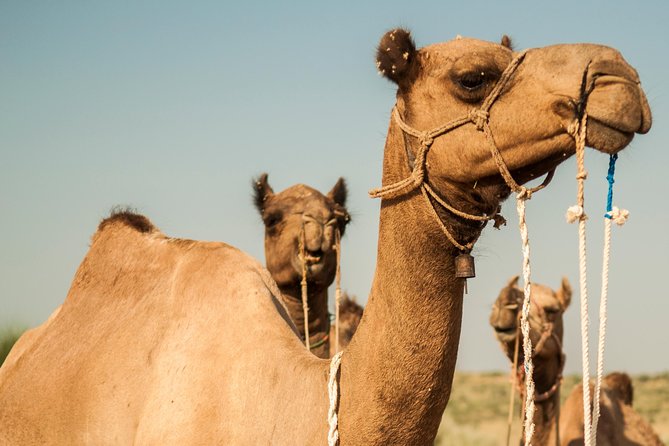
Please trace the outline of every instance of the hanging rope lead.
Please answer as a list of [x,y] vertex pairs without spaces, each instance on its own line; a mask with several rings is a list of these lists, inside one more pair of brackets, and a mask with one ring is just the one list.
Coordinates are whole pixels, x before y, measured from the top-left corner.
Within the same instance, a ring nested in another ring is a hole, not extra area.
[[307,268],[305,248],[305,231],[304,224],[303,222],[300,235],[299,244],[299,248],[302,271],[301,288],[301,294],[304,320],[305,344],[307,350],[310,350],[310,339],[308,322],[308,298],[307,275]]
[[[626,221],[630,212],[626,210],[621,210],[612,205],[613,197],[613,189],[615,170],[615,165],[618,158],[617,153],[610,156],[608,173],[606,178],[608,183],[607,203],[605,216],[603,258],[602,269],[602,278],[600,302],[599,317],[599,331],[597,365],[597,375],[595,389],[594,401],[598,402],[600,398],[603,375],[604,352],[607,320],[607,305],[610,252],[611,230],[612,220],[621,227]],[[592,444],[596,445],[597,429],[600,412],[599,404],[595,404],[593,408],[592,425]]]
[[517,210],[519,217],[519,226],[521,237],[523,258],[524,298],[521,313],[521,331],[523,335],[523,350],[525,359],[524,364],[526,377],[525,382],[526,387],[525,402],[525,417],[524,421],[525,445],[530,446],[535,427],[533,420],[535,409],[535,388],[533,376],[534,367],[533,365],[532,342],[530,338],[530,330],[529,317],[531,301],[531,280],[530,251],[529,238],[525,216],[525,201],[531,197],[531,192],[524,188],[517,194]]
[[584,166],[585,142],[586,136],[587,115],[585,111],[580,121],[575,122],[569,130],[576,142],[577,180],[578,185],[577,198],[577,204],[568,209],[566,217],[569,224],[578,221],[579,253],[579,271],[581,326],[582,356],[582,375],[584,418],[584,439],[585,445],[592,446],[591,431],[592,426],[591,417],[591,402],[590,387],[589,344],[588,340],[589,330],[587,284],[586,223],[587,217],[584,210],[584,182],[587,177],[587,172]]
[[338,226],[335,230],[336,267],[336,278],[335,301],[335,350],[334,348],[335,353],[339,353],[340,325],[340,315],[341,293],[341,274],[340,270],[341,254],[341,235]]

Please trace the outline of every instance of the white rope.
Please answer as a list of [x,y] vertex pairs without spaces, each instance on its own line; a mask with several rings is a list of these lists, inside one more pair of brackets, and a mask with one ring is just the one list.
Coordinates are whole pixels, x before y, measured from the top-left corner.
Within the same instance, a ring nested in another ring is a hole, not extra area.
[[587,216],[584,210],[584,182],[587,176],[584,166],[584,161],[587,115],[585,113],[581,120],[573,123],[570,127],[569,132],[575,138],[576,148],[578,190],[577,197],[577,204],[569,208],[566,215],[566,219],[570,223],[578,222],[579,254],[579,279],[581,326],[583,405],[584,411],[584,444],[588,446],[592,445],[591,399],[589,381],[590,383],[589,349],[589,326],[587,284],[586,224]]
[[531,286],[530,249],[528,232],[525,217],[525,202],[529,197],[527,191],[523,188],[517,195],[517,210],[519,217],[519,228],[522,241],[523,263],[524,293],[524,298],[521,316],[521,329],[523,336],[523,344],[526,392],[525,399],[525,418],[524,423],[525,429],[525,445],[530,446],[535,427],[533,420],[535,409],[534,395],[535,391],[533,376],[532,343],[530,337],[530,328],[529,321]]
[[579,220],[578,237],[579,235],[579,271],[580,293],[581,330],[582,352],[582,373],[584,420],[584,439],[585,445],[589,446],[593,444],[591,437],[592,433],[591,412],[590,378],[589,349],[589,321],[588,306],[587,281],[586,227],[586,216],[584,215]]
[[337,376],[339,369],[343,352],[342,350],[333,356],[330,363],[330,367],[328,385],[329,404],[328,417],[329,428],[328,437],[328,446],[337,446],[339,438],[338,431],[338,419],[337,415],[338,403],[338,385]]
[[[599,401],[601,392],[601,384],[603,377],[603,372],[604,354],[607,320],[607,306],[610,253],[611,229],[612,221],[621,226],[625,223],[629,215],[628,210],[613,207],[611,212],[607,213],[610,218],[605,217],[604,238],[601,291],[599,315],[599,337],[598,342],[597,375],[595,390],[594,401]],[[593,409],[592,426],[592,444],[596,446],[597,429],[600,412],[599,404],[595,404]]]
[[[599,315],[600,319],[599,326],[599,335],[597,365],[597,374],[594,397],[594,402],[599,402],[601,391],[601,384],[603,373],[603,368],[604,346],[606,327],[606,311],[608,288],[608,277],[610,250],[611,224],[611,219],[605,218],[604,243],[603,254],[602,279]],[[600,414],[600,408],[598,403],[593,406],[592,427],[592,444],[596,445],[597,429],[598,421]]]

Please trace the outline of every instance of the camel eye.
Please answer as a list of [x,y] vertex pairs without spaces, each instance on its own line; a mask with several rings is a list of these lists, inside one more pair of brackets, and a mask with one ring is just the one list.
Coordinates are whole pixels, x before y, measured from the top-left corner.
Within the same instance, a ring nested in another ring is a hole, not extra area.
[[264,223],[267,228],[270,229],[274,227],[282,221],[283,217],[282,213],[280,212],[273,212],[269,214],[264,218]]
[[560,310],[557,308],[548,307],[543,309],[545,311],[547,315],[552,316],[557,314]]
[[485,71],[478,71],[466,73],[459,78],[458,82],[461,87],[469,91],[473,91],[478,89],[482,87],[486,84],[487,78]]

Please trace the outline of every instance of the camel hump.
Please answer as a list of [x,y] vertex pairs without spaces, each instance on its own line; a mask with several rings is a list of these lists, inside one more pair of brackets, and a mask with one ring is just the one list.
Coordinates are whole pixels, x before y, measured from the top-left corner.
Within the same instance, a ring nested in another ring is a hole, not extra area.
[[98,232],[102,231],[106,228],[115,224],[120,224],[131,228],[141,233],[150,233],[158,230],[148,218],[128,208],[113,208],[109,217],[103,219],[98,226]]
[[616,393],[623,403],[631,406],[633,402],[633,387],[631,379],[626,373],[618,372],[614,372],[604,376],[604,384],[606,388]]

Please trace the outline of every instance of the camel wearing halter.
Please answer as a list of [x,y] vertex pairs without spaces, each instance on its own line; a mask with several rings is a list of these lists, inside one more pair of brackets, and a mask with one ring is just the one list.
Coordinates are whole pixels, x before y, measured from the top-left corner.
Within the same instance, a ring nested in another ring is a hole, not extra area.
[[[563,341],[563,314],[571,303],[572,290],[567,279],[563,278],[560,289],[556,292],[543,285],[533,283],[530,312],[530,337],[535,348],[533,356],[536,393],[535,399],[536,409],[533,421],[535,425],[534,443],[540,445],[578,446],[584,444],[583,385],[577,385],[570,394],[561,408],[560,405],[560,386],[565,359],[562,347]],[[600,407],[600,418],[597,431],[597,444],[604,446],[657,446],[663,444],[648,422],[639,416],[632,407],[633,386],[628,375],[621,373],[612,373],[604,377]],[[518,353],[518,357],[514,359],[515,343],[522,340],[518,322],[523,300],[523,291],[517,286],[518,276],[514,276],[500,293],[493,306],[489,322],[494,329],[496,337],[511,363],[517,362],[517,384],[522,394],[524,390],[524,370],[522,348]],[[524,436],[520,444],[524,444]]]
[[276,194],[268,183],[268,174],[263,174],[254,181],[254,203],[260,214],[265,227],[265,251],[266,267],[277,284],[283,301],[303,341],[306,333],[301,289],[303,261],[300,246],[304,243],[304,260],[307,283],[308,325],[311,352],[322,358],[329,358],[332,340],[328,304],[328,288],[335,279],[337,264],[336,231],[343,235],[350,218],[345,206],[347,195],[345,180],[341,177],[332,189],[325,195],[306,185],[298,184]]
[[[327,438],[329,362],[306,352],[280,299],[280,291],[266,270],[254,259],[227,244],[170,239],[148,222],[113,218],[101,224],[80,267],[61,311],[11,368],[0,368],[0,443],[103,444],[232,444],[323,445]],[[522,183],[549,171],[575,152],[575,142],[568,130],[585,109],[590,117],[587,143],[603,153],[617,153],[631,141],[635,132],[646,133],[651,126],[651,114],[636,73],[613,48],[587,44],[550,46],[518,53],[498,43],[462,38],[417,49],[407,31],[397,29],[383,35],[377,55],[378,68],[397,85],[397,110],[390,123],[383,159],[383,185],[389,185],[412,174],[411,165],[424,168],[426,181],[441,199],[462,212],[493,215],[511,191],[501,177],[482,128],[488,125],[496,147],[516,181]],[[395,198],[382,198],[376,270],[364,316],[335,376],[339,386],[338,412],[340,445],[425,445],[433,441],[451,390],[461,326],[464,279],[455,277],[454,260],[461,252],[446,238],[442,225],[462,244],[477,239],[485,224],[460,218],[421,194],[416,185]],[[434,139],[422,165],[414,159],[418,141],[401,130],[399,118],[415,129],[428,130],[462,117],[462,125]],[[507,79],[487,115],[477,111],[500,77]]]

